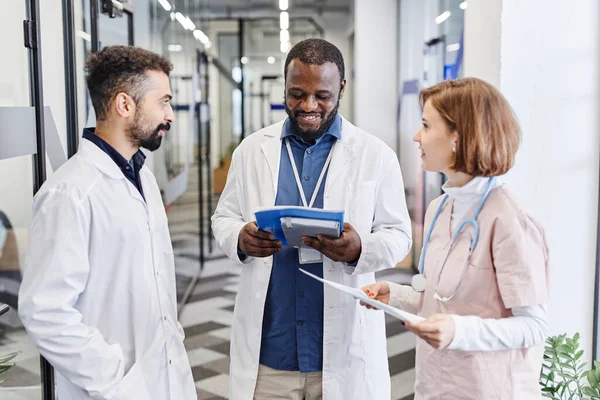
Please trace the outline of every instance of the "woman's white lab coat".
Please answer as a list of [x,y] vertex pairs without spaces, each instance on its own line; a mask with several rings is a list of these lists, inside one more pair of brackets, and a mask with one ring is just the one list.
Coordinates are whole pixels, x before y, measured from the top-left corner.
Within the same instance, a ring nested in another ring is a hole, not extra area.
[[[359,233],[362,241],[362,253],[356,268],[326,259],[323,266],[324,278],[358,288],[374,282],[374,271],[393,267],[406,256],[411,246],[411,226],[405,202],[404,188],[398,160],[394,152],[381,141],[357,128],[344,119],[342,125],[342,139],[335,147],[324,190],[324,209],[345,209],[345,220],[351,223]],[[323,373],[323,396],[324,400],[343,399],[390,399],[390,380],[387,359],[384,314],[379,312],[369,312],[350,296],[325,286],[324,291]],[[261,207],[274,205],[277,187],[281,146],[282,122],[257,132],[245,139],[234,153],[226,185],[212,220],[213,230],[218,244],[230,258],[238,260],[237,251],[238,234],[246,223],[255,220],[254,212]],[[230,398],[237,400],[251,400],[254,392],[259,362],[263,313],[273,258],[249,258],[244,261],[239,291],[236,299],[231,341]]]
[[83,139],[77,154],[61,167],[43,186],[35,198],[30,244],[26,258],[24,275],[19,298],[19,314],[33,342],[56,369],[59,399],[187,400],[197,398],[191,371],[183,342],[183,331],[177,321],[174,260],[165,211],[153,174],[144,166],[140,172],[146,202],[110,157],[90,141]]

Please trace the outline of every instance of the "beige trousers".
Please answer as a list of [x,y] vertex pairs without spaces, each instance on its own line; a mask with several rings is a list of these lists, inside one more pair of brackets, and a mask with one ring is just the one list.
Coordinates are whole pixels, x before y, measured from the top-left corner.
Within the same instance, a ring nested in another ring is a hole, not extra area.
[[259,365],[257,380],[254,396],[254,400],[322,400],[322,372],[304,373],[297,371],[282,371]]

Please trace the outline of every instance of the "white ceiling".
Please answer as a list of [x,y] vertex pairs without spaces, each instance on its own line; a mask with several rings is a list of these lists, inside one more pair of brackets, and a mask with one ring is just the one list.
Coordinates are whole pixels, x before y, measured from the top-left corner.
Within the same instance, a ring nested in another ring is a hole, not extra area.
[[[202,13],[208,13],[213,16],[239,16],[240,14],[256,16],[271,16],[279,12],[278,0],[192,0],[187,2],[180,0],[176,2],[179,5],[186,5],[190,8],[198,10]],[[289,9],[290,13],[306,15],[320,15],[324,13],[338,13],[349,14],[354,0],[289,0]]]

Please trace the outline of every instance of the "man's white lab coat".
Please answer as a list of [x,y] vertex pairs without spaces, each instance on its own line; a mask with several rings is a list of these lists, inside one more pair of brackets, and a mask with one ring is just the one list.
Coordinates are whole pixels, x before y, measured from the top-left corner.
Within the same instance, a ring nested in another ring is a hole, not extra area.
[[59,399],[187,400],[197,398],[191,371],[183,341],[183,331],[177,320],[174,261],[166,215],[156,181],[147,167],[141,168],[140,175],[146,201],[109,156],[92,142],[83,138],[78,152],[46,182],[35,197],[30,245],[26,256],[24,276],[19,295],[19,314],[30,337],[41,353],[56,368]]
[[[357,128],[343,118],[340,142],[335,147],[324,190],[324,209],[345,209],[345,220],[354,226],[362,239],[362,253],[356,268],[326,259],[323,266],[324,278],[358,288],[374,282],[374,271],[393,267],[407,255],[411,246],[411,226],[406,206],[403,182],[398,161],[394,152],[380,140]],[[359,305],[358,301],[347,295],[326,286],[324,290],[323,399],[390,399],[390,381],[387,358],[384,316],[382,312],[372,312]],[[234,152],[226,184],[212,220],[213,229],[218,245],[232,259],[239,261],[237,250],[238,234],[246,223],[255,220],[254,212],[265,206],[273,206],[276,197],[281,147],[282,121],[257,132],[246,139]],[[239,291],[236,299],[231,341],[230,398],[237,400],[252,400],[259,363],[263,314],[273,258],[248,258],[244,260]]]

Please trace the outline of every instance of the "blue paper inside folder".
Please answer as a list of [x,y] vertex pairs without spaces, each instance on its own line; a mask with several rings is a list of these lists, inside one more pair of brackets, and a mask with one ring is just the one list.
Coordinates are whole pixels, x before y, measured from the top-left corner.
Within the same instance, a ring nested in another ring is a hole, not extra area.
[[278,206],[262,210],[255,213],[258,228],[273,233],[276,240],[280,240],[284,246],[288,245],[282,224],[281,219],[287,217],[309,219],[325,221],[337,221],[339,224],[339,235],[342,231],[344,222],[344,211],[336,211],[293,206]]

